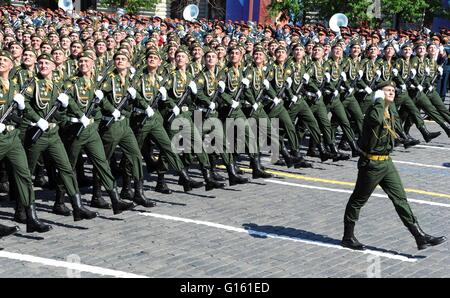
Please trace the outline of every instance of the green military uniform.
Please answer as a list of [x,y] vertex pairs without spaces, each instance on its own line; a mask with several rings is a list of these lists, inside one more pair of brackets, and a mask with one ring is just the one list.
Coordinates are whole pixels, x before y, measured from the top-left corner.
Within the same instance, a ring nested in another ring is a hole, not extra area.
[[376,59],[371,59],[367,58],[362,60],[359,69],[363,71],[363,75],[362,79],[358,81],[357,86],[357,91],[355,95],[360,105],[362,113],[365,114],[366,110],[371,104],[373,93],[372,95],[373,90],[368,90],[368,86],[370,88],[371,82],[373,87],[376,82],[377,76],[377,70],[379,70],[379,66]]
[[[362,130],[362,125],[364,117],[360,106],[355,96],[354,97],[356,84],[359,79],[359,73],[361,65],[361,58],[359,57],[354,58],[348,57],[344,62],[343,70],[345,71],[347,78],[347,82],[345,83],[346,91],[343,93],[341,93],[341,101],[349,117],[355,124],[355,128],[357,133],[361,136]],[[346,95],[348,96],[342,96],[342,94]]]

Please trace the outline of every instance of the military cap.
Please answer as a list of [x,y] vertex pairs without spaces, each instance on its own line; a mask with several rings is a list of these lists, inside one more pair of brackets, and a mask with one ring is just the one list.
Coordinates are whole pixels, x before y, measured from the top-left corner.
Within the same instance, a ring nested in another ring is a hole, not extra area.
[[151,48],[147,49],[145,57],[147,58],[151,55],[155,55],[158,56],[161,60],[161,55],[157,48],[155,47],[149,47]]
[[42,60],[48,60],[54,63],[55,63],[53,58],[52,55],[51,55],[47,53],[44,53],[40,55],[37,59],[37,61]]
[[64,50],[60,47],[59,46],[55,46],[52,50],[51,52],[52,54],[57,51],[63,51],[64,53]]
[[304,49],[304,46],[300,43],[294,43],[292,46],[292,50],[295,50],[296,48],[300,48]]
[[388,42],[384,47],[384,51],[385,50],[389,47],[391,47],[395,49],[395,47],[393,43],[392,42]]
[[369,50],[373,48],[378,49],[378,47],[376,45],[372,44],[370,45],[365,49],[368,50]]
[[38,56],[35,50],[31,47],[28,47],[24,49],[23,53],[28,52],[30,52],[33,53],[37,58]]
[[81,52],[77,58],[79,61],[82,58],[88,58],[93,60],[97,59],[96,58],[93,52],[91,51],[83,51],[82,54]]
[[213,53],[217,55],[217,51],[212,47],[207,47],[204,49],[204,53],[205,55],[209,53]]
[[185,53],[189,58],[190,56],[190,55],[189,51],[186,46],[180,46],[175,53],[175,55],[178,55],[180,53]]
[[32,39],[33,38],[38,38],[42,40],[44,39],[39,35],[35,33],[33,34],[32,34],[30,38]]
[[114,60],[119,56],[125,56],[128,60],[129,62],[130,60],[130,59],[129,55],[125,53],[120,51],[120,48],[119,51],[118,51],[114,54],[113,59]]
[[383,88],[387,86],[390,86],[395,88],[396,87],[396,83],[395,82],[391,80],[386,80],[388,81],[383,81],[378,84],[377,83],[376,89],[378,89],[378,90]]
[[408,47],[412,49],[413,47],[412,43],[408,42],[404,44],[401,48],[402,50]]
[[7,58],[12,61],[13,61],[13,60],[12,56],[10,52],[5,50],[0,50],[0,56],[6,57]]
[[96,45],[101,42],[105,43],[106,45],[106,41],[103,39],[97,39],[94,44],[95,45]]
[[260,52],[261,52],[266,55],[267,55],[265,50],[263,46],[261,45],[256,45],[253,50],[253,53]]
[[314,45],[313,49],[316,48],[322,48],[323,49],[324,48],[322,44],[318,43]]
[[286,51],[287,53],[287,50],[285,46],[284,45],[280,45],[276,48],[275,52],[280,51]]
[[81,41],[77,40],[73,41],[72,41],[70,45],[71,47],[75,44],[80,44],[83,48],[83,43]]
[[17,45],[21,47],[23,50],[23,45],[19,42],[15,41],[11,41],[13,42],[9,43],[8,47],[11,48],[12,45]]
[[357,39],[353,39],[355,40],[352,40],[350,44],[350,48],[354,47],[355,46],[361,46],[361,44],[359,40]]

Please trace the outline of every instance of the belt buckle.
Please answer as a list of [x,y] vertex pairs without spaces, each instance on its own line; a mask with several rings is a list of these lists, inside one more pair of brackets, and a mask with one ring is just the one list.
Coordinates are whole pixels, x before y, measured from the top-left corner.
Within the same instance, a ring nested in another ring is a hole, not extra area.
[[187,106],[182,106],[181,109],[182,112],[188,112],[189,111],[189,107]]

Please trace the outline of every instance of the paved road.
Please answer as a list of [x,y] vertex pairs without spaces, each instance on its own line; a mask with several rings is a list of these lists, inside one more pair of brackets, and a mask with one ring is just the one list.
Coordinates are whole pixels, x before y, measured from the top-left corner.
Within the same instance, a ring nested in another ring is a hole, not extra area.
[[[38,201],[39,216],[54,226],[54,230],[45,234],[29,234],[25,232],[0,240],[0,277],[139,277],[143,276],[152,277],[450,277],[450,242],[418,252],[414,240],[397,216],[391,203],[380,188],[363,209],[355,231],[359,240],[371,248],[362,253],[340,248],[339,243],[343,230],[342,222],[345,206],[356,179],[356,159],[337,163],[324,163],[311,159],[314,163],[314,169],[293,170],[269,165],[277,175],[274,179],[256,180],[251,184],[206,192],[201,189],[185,195],[179,185],[170,184],[176,192],[171,195],[160,195],[151,190],[155,182],[147,182],[146,195],[158,201],[157,207],[149,209],[139,207],[134,211],[115,216],[109,210],[98,210],[102,216],[90,221],[73,222],[71,217],[65,218],[51,213],[52,193],[38,189],[37,196],[45,199]],[[450,235],[450,169],[441,165],[450,161],[450,139],[443,135],[429,143],[406,150],[400,148],[394,152],[393,157],[404,183],[412,208],[425,231],[435,235]],[[0,209],[0,223],[9,224],[14,210],[3,200]],[[89,189],[83,189],[85,201],[90,199]],[[440,129],[433,123],[429,123],[430,129]],[[412,130],[413,135],[419,137],[417,129]],[[177,177],[170,176],[173,183]],[[199,175],[199,170],[192,173]]]

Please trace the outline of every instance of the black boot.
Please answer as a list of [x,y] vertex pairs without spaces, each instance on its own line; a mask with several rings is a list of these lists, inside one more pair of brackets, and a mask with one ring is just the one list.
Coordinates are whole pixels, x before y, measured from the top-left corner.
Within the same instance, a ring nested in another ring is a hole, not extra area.
[[166,175],[163,173],[158,173],[157,186],[156,184],[155,191],[157,192],[165,194],[171,194],[172,192],[172,190],[167,186],[164,175]]
[[438,245],[446,241],[447,240],[445,236],[435,237],[429,235],[424,232],[423,231],[419,225],[417,221],[415,224],[409,225],[407,226],[409,230],[414,237],[415,238],[418,249],[418,250],[422,250],[428,247]]
[[33,202],[29,207],[25,207],[26,214],[27,218],[26,227],[26,232],[28,233],[37,232],[42,233],[50,231],[52,228],[52,226],[42,223],[38,218],[36,212],[35,205]]
[[211,173],[213,180],[218,181],[225,181],[228,180],[224,177],[218,174],[216,170],[218,169],[216,168],[217,162],[216,157],[210,154],[209,156],[209,160],[211,165]]
[[115,215],[118,214],[122,213],[124,211],[132,209],[135,207],[135,204],[131,202],[126,202],[120,199],[118,191],[116,187],[109,191],[108,192],[111,200],[113,212]]
[[402,131],[396,131],[396,132],[398,136],[397,140],[402,144],[403,144],[404,148],[407,149],[413,146],[420,144],[420,141],[411,137],[410,135],[405,133]]
[[131,184],[131,178],[127,173],[123,173],[122,180],[122,187],[120,195],[121,199],[133,200],[134,195]]
[[[280,151],[280,152],[283,157],[287,167],[290,168],[294,165],[294,157],[290,154],[285,146],[281,146]],[[259,164],[261,164],[260,161]]]
[[320,152],[316,149],[317,145],[311,138],[309,141],[309,147],[307,152],[307,156],[314,157],[320,157]]
[[7,193],[9,192],[9,182],[7,181],[3,182],[0,182],[0,192]]
[[8,236],[14,234],[19,231],[20,231],[20,228],[17,226],[10,227],[6,226],[0,224],[0,238]]
[[236,173],[239,175],[244,175],[244,171],[241,169],[240,168],[237,164],[237,161],[235,160],[233,160],[234,166],[236,170]]
[[101,187],[99,179],[96,176],[93,180],[93,193],[92,198],[90,203],[90,207],[92,207],[102,209],[111,209],[111,204],[104,199],[103,200],[102,194]]
[[332,159],[333,157],[328,151],[323,143],[320,143],[317,148],[318,148],[321,161],[323,162],[329,160],[327,159]]
[[362,155],[363,154],[361,149],[359,147],[355,140],[353,140],[349,142],[349,145],[351,149],[352,153],[352,157],[357,157]]
[[46,188],[49,186],[48,183],[47,179],[45,178],[44,167],[40,165],[37,165],[35,169],[35,177],[33,185],[36,187]]
[[427,143],[429,142],[433,139],[437,137],[442,133],[440,132],[429,132],[425,126],[420,126],[422,127],[418,127],[418,129],[421,133],[424,139]]
[[346,138],[342,138],[338,146],[338,150],[349,151],[352,149],[350,144],[348,142]]
[[79,221],[85,219],[92,219],[100,215],[96,212],[91,211],[86,208],[82,205],[81,199],[81,195],[78,193],[70,197],[70,200],[72,205],[74,221]]
[[444,123],[442,127],[446,133],[449,138],[450,138],[450,124],[446,123]]
[[364,249],[364,245],[359,242],[354,235],[354,228],[355,224],[353,223],[345,223],[344,226],[344,235],[341,244],[344,248],[345,247],[356,250],[362,250]]
[[333,160],[335,162],[341,160],[346,160],[350,159],[350,155],[342,153],[341,153],[336,149],[336,145],[334,144],[329,144],[330,152],[334,155]]
[[225,187],[225,184],[220,182],[216,181],[212,178],[212,174],[210,169],[205,167],[202,169],[202,173],[206,184],[205,185],[205,190],[208,191],[209,191],[215,188],[221,188]]
[[16,222],[24,224],[26,224],[27,220],[27,216],[26,213],[25,208],[22,203],[17,200],[16,201],[16,207],[14,216],[13,220]]
[[183,170],[179,172],[179,179],[178,184],[183,186],[185,192],[192,190],[194,188],[199,188],[203,186],[203,182],[199,182],[192,179],[189,175],[186,169],[183,169]]
[[252,156],[250,160],[250,165],[252,169],[252,177],[253,179],[264,178],[262,179],[272,178],[273,176],[273,175],[264,171],[261,167],[260,161],[258,157],[256,156]]
[[229,185],[231,186],[239,184],[244,184],[249,182],[250,181],[246,178],[242,177],[242,176],[237,174],[236,169],[234,163],[231,163],[227,168],[228,175],[229,179]]
[[66,206],[64,202],[65,196],[65,192],[64,190],[60,190],[59,187],[57,187],[55,199],[55,202],[52,209],[53,213],[64,216],[70,216],[72,213],[70,209]]
[[144,207],[148,207],[148,208],[156,206],[156,203],[146,198],[144,194],[143,187],[143,179],[135,179],[134,184],[135,189],[134,194],[132,201],[136,202],[135,203]]
[[312,164],[308,162],[306,162],[303,156],[299,150],[293,150],[291,156],[293,157],[294,167],[297,168],[312,168]]

